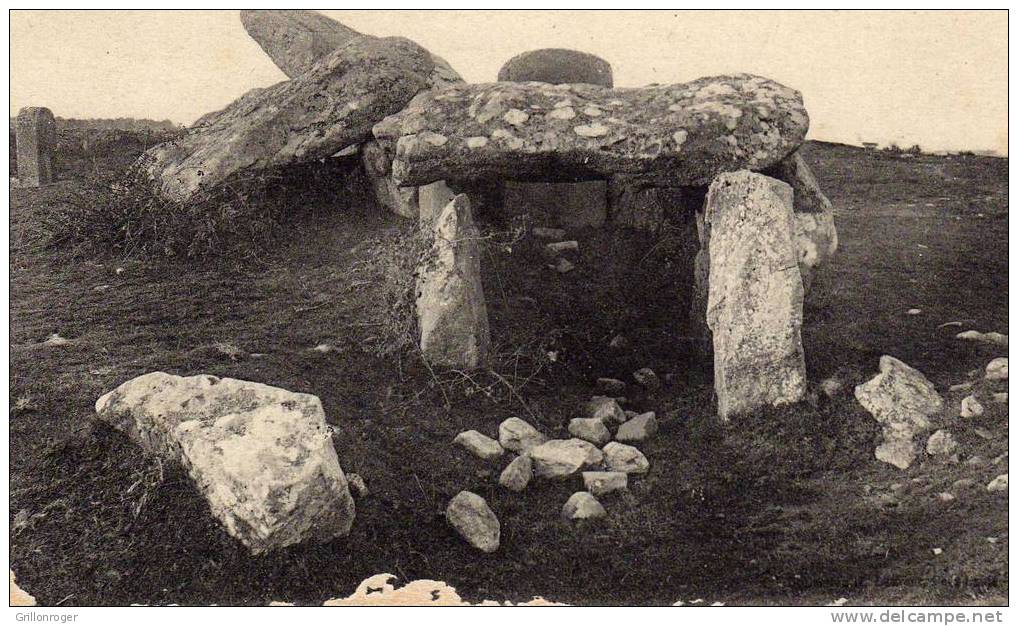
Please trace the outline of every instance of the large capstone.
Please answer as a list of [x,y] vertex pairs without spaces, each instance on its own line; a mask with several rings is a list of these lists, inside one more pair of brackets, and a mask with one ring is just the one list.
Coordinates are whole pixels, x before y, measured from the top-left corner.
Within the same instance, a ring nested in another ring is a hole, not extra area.
[[420,185],[436,180],[506,179],[544,181],[569,181],[604,178],[618,173],[669,186],[707,185],[718,173],[740,169],[761,170],[777,164],[802,143],[809,124],[800,93],[768,79],[744,74],[703,78],[687,83],[630,89],[615,89],[583,84],[511,83],[465,84],[420,94],[405,109],[376,125],[373,132],[382,144],[395,144],[393,176],[400,185]]
[[203,375],[183,377],[156,371],[131,380],[98,399],[95,406],[98,418],[124,432],[151,453],[182,465],[225,529],[256,554],[310,540],[323,542],[348,534],[354,518],[354,503],[333,446],[320,400],[315,396],[248,381]]
[[39,187],[53,182],[53,152],[56,145],[55,121],[52,112],[46,107],[28,107],[20,110],[15,122],[18,183],[22,187]]
[[426,359],[432,364],[460,368],[476,368],[484,362],[490,343],[488,319],[480,272],[479,232],[474,224],[469,200],[466,195],[460,194],[447,204],[433,225],[434,242],[429,255],[418,269],[416,308],[420,332],[420,347]]
[[402,38],[358,37],[321,59],[306,72],[292,80],[280,83],[237,101],[183,137],[154,147],[143,155],[141,163],[159,193],[169,199],[182,202],[192,198],[197,192],[218,187],[235,175],[326,158],[347,147],[370,139],[372,126],[387,116],[400,110],[418,93],[430,87],[429,77],[435,65],[428,52],[413,42]]
[[766,405],[778,405],[798,402],[805,395],[806,379],[801,335],[803,292],[794,240],[794,223],[791,188],[784,183],[760,174],[741,171],[721,175],[710,185],[703,220],[703,244],[708,266],[707,285],[697,285],[707,293],[706,322],[713,339],[715,385],[719,416],[723,419]]
[[920,372],[894,357],[885,354],[879,360],[879,373],[867,382],[855,387],[855,397],[882,427],[884,441],[874,450],[877,459],[903,469],[907,468],[919,453],[915,438],[933,428],[929,418],[943,408],[943,401],[931,382]]

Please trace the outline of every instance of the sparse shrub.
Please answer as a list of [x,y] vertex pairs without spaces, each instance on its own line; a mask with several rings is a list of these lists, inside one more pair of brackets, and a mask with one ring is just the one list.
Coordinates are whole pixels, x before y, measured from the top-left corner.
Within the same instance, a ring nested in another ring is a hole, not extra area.
[[920,144],[914,144],[906,151],[909,153],[915,155],[922,155],[922,150]]
[[384,233],[370,243],[368,253],[353,269],[360,276],[353,284],[358,289],[365,287],[372,289],[372,296],[368,299],[363,322],[374,331],[364,344],[369,351],[379,356],[386,357],[402,353],[416,344],[419,333],[416,315],[416,279],[418,266],[425,262],[430,252],[433,238],[414,221],[399,226],[395,229]]
[[335,198],[345,188],[344,175],[336,164],[325,162],[231,181],[217,189],[200,193],[193,200],[183,203],[174,202],[157,195],[150,184],[133,168],[111,174],[98,174],[88,177],[76,186],[70,197],[43,217],[44,243],[51,246],[68,246],[81,253],[144,258],[150,260],[165,258],[199,260],[211,258],[254,259],[273,238],[284,220],[317,204],[341,204]]
[[885,147],[882,151],[892,154],[901,154],[903,151],[901,147],[896,143],[892,142],[892,143]]

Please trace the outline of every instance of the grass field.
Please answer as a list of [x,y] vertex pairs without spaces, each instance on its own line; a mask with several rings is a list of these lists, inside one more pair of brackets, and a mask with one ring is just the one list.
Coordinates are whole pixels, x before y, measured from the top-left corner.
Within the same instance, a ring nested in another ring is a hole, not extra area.
[[[683,240],[624,237],[608,232],[583,236],[575,273],[549,273],[532,242],[489,246],[483,263],[498,365],[493,373],[430,372],[413,354],[382,358],[371,353],[380,330],[363,322],[378,300],[371,245],[399,224],[357,193],[307,205],[256,263],[167,264],[105,257],[85,258],[34,244],[41,219],[78,184],[72,171],[60,183],[40,190],[11,190],[10,313],[11,564],[20,585],[44,604],[263,604],[275,599],[308,604],[350,594],[361,580],[381,572],[447,581],[465,598],[524,600],[537,595],[566,603],[665,604],[699,598],[733,604],[824,604],[843,596],[851,603],[1007,603],[1008,495],[987,493],[982,485],[1007,469],[1008,429],[1006,406],[988,402],[988,392],[1007,388],[976,384],[987,413],[969,421],[956,417],[963,393],[946,391],[1005,350],[953,339],[960,329],[1008,332],[1008,160],[981,157],[901,156],[813,142],[804,151],[835,206],[841,250],[819,274],[809,300],[803,338],[812,383],[836,374],[847,386],[842,394],[739,419],[722,428],[713,419],[710,364],[697,360],[680,321],[688,307],[690,249]],[[238,377],[321,397],[343,467],[364,476],[371,494],[358,502],[353,532],[345,539],[253,558],[221,529],[181,470],[145,456],[126,437],[95,424],[93,405],[98,396],[131,377],[153,370]],[[652,470],[623,496],[603,500],[610,515],[597,523],[572,526],[559,518],[560,507],[579,482],[534,483],[522,494],[507,493],[496,484],[503,463],[478,461],[450,442],[467,427],[493,435],[505,417],[523,416],[550,435],[561,436],[600,376],[623,377],[643,365],[653,367],[666,381],[655,395],[627,390],[630,408],[657,411],[662,430],[643,448]],[[950,428],[961,444],[961,464],[946,464],[924,457],[903,472],[873,460],[879,429],[852,396],[851,386],[873,376],[880,354],[892,354],[923,371],[945,396],[946,408],[937,425]],[[502,522],[502,548],[489,556],[473,550],[454,533],[441,515],[448,500],[463,488],[483,494]],[[609,351],[607,342],[620,331],[630,340],[626,351]],[[38,345],[53,332],[72,341],[62,347]],[[330,353],[309,350],[322,342],[336,346]],[[951,486],[964,477],[976,481],[972,488]],[[937,499],[941,491],[953,491],[953,503]],[[938,326],[957,319],[964,329]]]

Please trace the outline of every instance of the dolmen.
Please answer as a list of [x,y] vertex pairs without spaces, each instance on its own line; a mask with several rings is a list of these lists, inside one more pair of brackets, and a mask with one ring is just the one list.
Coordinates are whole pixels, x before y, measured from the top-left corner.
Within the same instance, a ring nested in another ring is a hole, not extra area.
[[701,329],[714,360],[719,415],[725,419],[765,406],[797,402],[806,392],[801,340],[802,302],[816,269],[838,248],[832,207],[800,152],[810,123],[800,92],[767,78],[748,74],[729,74],[637,88],[615,88],[610,64],[592,54],[556,49],[531,51],[512,58],[500,70],[497,83],[468,84],[443,60],[404,37],[367,37],[313,11],[243,11],[242,20],[249,33],[290,79],[246,94],[225,109],[205,116],[185,137],[149,150],[144,167],[158,193],[182,203],[235,177],[357,151],[382,207],[418,223],[434,242],[429,267],[418,268],[417,305],[422,351],[432,363],[461,368],[483,367],[490,340],[477,247],[469,243],[477,229],[473,222],[491,206],[493,188],[505,213],[537,212],[550,225],[569,230],[603,226],[654,232],[667,220],[680,220],[696,233],[691,319]]

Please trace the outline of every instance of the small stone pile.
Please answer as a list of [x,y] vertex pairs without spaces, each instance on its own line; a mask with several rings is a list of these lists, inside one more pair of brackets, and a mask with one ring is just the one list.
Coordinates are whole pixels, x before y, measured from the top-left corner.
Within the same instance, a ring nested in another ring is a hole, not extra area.
[[[647,474],[651,465],[644,454],[632,444],[644,442],[656,434],[658,427],[655,412],[628,415],[615,398],[595,396],[582,408],[585,416],[571,419],[568,424],[569,439],[550,439],[525,420],[516,417],[508,418],[499,425],[498,440],[474,430],[460,432],[453,441],[478,458],[489,461],[502,458],[506,451],[516,454],[505,466],[498,479],[502,487],[514,492],[522,492],[535,480],[566,480],[578,475],[582,478],[583,490],[573,493],[563,505],[560,515],[568,521],[604,517],[608,512],[597,498],[628,489],[628,476]],[[462,491],[453,498],[446,510],[447,521],[468,543],[486,553],[498,549],[500,524],[497,517],[482,497],[469,491]]]

